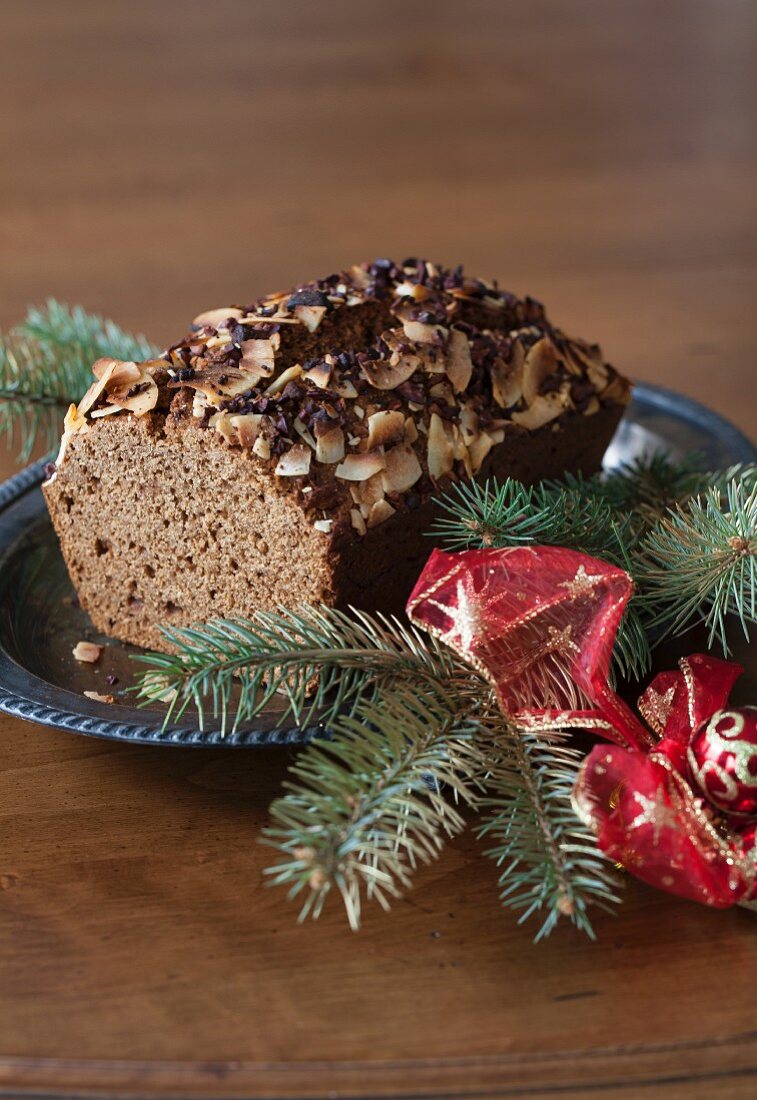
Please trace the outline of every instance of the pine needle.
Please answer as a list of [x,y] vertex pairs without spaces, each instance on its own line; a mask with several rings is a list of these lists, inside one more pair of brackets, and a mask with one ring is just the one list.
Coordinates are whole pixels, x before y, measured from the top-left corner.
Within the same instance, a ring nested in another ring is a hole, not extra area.
[[548,936],[563,916],[592,939],[596,937],[588,914],[591,906],[607,910],[620,900],[617,893],[619,883],[610,863],[601,853],[592,834],[578,820],[572,806],[571,795],[583,754],[569,745],[565,731],[538,732],[511,729],[503,722],[496,728],[491,728],[487,751],[486,795],[479,801],[480,810],[489,812],[479,829],[479,836],[495,839],[495,846],[486,852],[501,868],[499,882],[502,905],[521,912],[520,923],[537,914],[543,919],[535,940]]
[[304,605],[294,610],[280,609],[276,612],[259,612],[250,619],[217,620],[201,627],[179,630],[162,630],[175,652],[140,654],[134,659],[150,667],[140,676],[136,691],[145,702],[171,699],[164,725],[178,720],[193,706],[202,729],[210,716],[220,722],[223,733],[252,719],[275,700],[285,703],[281,721],[287,718],[304,727],[316,722],[326,728],[340,715],[354,713],[357,707],[376,699],[379,691],[401,682],[419,685],[447,682],[451,689],[470,680],[471,672],[447,647],[396,619],[352,610],[350,614],[329,607]]
[[717,484],[704,494],[671,511],[649,533],[645,541],[639,567],[645,602],[653,617],[653,623],[662,627],[665,636],[679,634],[696,622],[703,622],[708,630],[708,646],[719,643],[725,655],[729,653],[726,618],[731,614],[738,618],[745,636],[749,639],[749,626],[755,622],[757,606],[757,484],[748,472],[745,476],[731,479],[723,488]]
[[438,857],[446,838],[460,832],[465,823],[457,804],[475,806],[481,789],[482,759],[475,738],[476,723],[459,713],[458,701],[440,686],[400,686],[384,691],[380,700],[360,702],[351,717],[338,718],[333,725],[334,741],[313,743],[303,751],[292,769],[287,793],[273,804],[270,812],[275,824],[264,831],[264,842],[278,849],[282,859],[267,871],[272,884],[289,886],[289,898],[305,894],[299,920],[319,916],[331,890],[341,895],[351,929],[359,929],[364,901],[376,900],[384,909],[411,884],[413,869]]
[[39,439],[49,451],[54,448],[60,436],[64,414],[69,405],[83,394],[92,380],[91,367],[96,358],[107,356],[128,360],[154,357],[158,351],[143,338],[131,336],[111,322],[50,300],[45,307],[31,307],[24,322],[7,335],[0,334],[0,437],[5,437],[8,447],[18,447],[18,462],[26,463]]

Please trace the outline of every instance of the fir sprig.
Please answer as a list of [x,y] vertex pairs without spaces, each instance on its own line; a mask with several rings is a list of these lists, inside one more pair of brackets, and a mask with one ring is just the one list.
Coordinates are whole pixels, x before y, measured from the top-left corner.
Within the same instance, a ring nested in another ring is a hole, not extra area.
[[578,821],[570,800],[583,754],[569,744],[566,731],[514,731],[502,722],[499,729],[489,726],[486,791],[478,804],[485,817],[477,832],[496,843],[486,852],[500,867],[500,895],[503,905],[521,912],[521,922],[537,914],[543,918],[536,940],[550,934],[560,917],[568,917],[577,927],[594,939],[589,910],[592,905],[607,910],[618,901],[619,882],[612,866],[597,847],[593,834]]
[[717,484],[704,494],[669,512],[646,536],[637,568],[643,590],[645,604],[654,614],[653,622],[663,628],[665,635],[678,634],[695,622],[702,621],[709,631],[708,646],[719,643],[725,654],[729,652],[726,618],[731,614],[738,619],[746,637],[757,616],[757,486],[751,471],[746,470],[741,479],[732,478],[723,488]]
[[281,718],[305,727],[315,721],[327,728],[337,717],[354,713],[359,706],[372,702],[381,690],[402,682],[421,686],[445,681],[462,691],[474,674],[449,648],[395,619],[353,610],[351,614],[323,606],[304,605],[299,608],[257,613],[249,620],[219,620],[197,628],[163,631],[174,652],[141,654],[135,659],[150,666],[139,682],[138,694],[143,700],[169,699],[165,725],[180,719],[191,705],[203,729],[209,716],[220,722],[223,732],[255,717],[275,699],[285,705]]
[[98,357],[111,357],[128,361],[143,361],[156,357],[159,353],[157,347],[141,335],[130,334],[112,321],[87,312],[80,306],[70,307],[53,299],[49,299],[44,306],[33,306],[28,309],[25,319],[16,329],[20,337],[32,340],[52,357],[66,356],[72,349],[76,349],[90,366]]
[[665,451],[640,456],[628,463],[622,464],[609,471],[585,477],[568,473],[561,482],[550,481],[546,483],[553,490],[566,486],[584,495],[601,499],[615,511],[634,514],[635,521],[647,524],[672,507],[707,487],[709,475],[704,471],[701,457],[695,453],[678,458]]
[[144,337],[130,335],[111,322],[85,312],[79,307],[70,308],[51,299],[44,307],[31,307],[23,322],[8,334],[0,334],[0,438],[4,437],[9,446],[18,446],[18,462],[27,462],[38,440],[51,451],[60,437],[63,416],[69,404],[83,394],[92,380],[91,367],[96,359],[105,356],[128,360],[151,358],[159,353]]
[[302,752],[292,770],[287,793],[270,808],[274,824],[264,831],[264,842],[278,849],[282,858],[267,871],[273,884],[289,886],[289,897],[305,894],[299,919],[319,915],[331,890],[341,894],[351,928],[359,928],[364,900],[375,900],[385,908],[411,884],[413,869],[438,857],[445,838],[460,832],[466,822],[457,804],[475,806],[480,790],[484,759],[475,739],[476,719],[461,714],[459,701],[439,684],[421,689],[404,686],[384,692],[379,700],[360,703],[352,716],[338,718],[333,726],[334,741],[313,743]]

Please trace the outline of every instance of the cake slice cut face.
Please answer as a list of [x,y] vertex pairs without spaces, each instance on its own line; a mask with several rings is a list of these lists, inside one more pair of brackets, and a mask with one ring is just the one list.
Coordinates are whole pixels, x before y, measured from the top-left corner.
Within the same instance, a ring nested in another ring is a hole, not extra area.
[[99,359],[88,394],[68,412],[56,468],[42,488],[77,596],[99,631],[140,646],[167,648],[160,626],[178,626],[307,602],[400,613],[432,545],[427,533],[434,516],[434,496],[457,480],[507,475],[526,481],[597,470],[630,395],[630,384],[604,361],[596,345],[569,338],[549,322],[540,303],[414,258],[399,265],[382,259],[244,306],[222,307],[197,316],[187,336],[154,361],[139,364]]

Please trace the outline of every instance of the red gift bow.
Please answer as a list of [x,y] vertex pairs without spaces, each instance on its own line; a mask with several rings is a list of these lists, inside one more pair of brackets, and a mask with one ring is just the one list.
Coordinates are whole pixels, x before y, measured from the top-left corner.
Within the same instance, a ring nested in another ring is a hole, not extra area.
[[571,549],[529,546],[451,553],[434,550],[407,603],[408,617],[459,653],[491,682],[503,711],[517,724],[532,727],[555,725],[588,727],[614,744],[592,748],[579,773],[574,800],[577,813],[595,832],[601,849],[639,877],[661,889],[716,906],[728,906],[752,896],[757,875],[755,852],[738,834],[718,830],[704,800],[693,792],[686,780],[685,749],[699,725],[724,705],[741,667],[698,654],[681,662],[681,671],[661,673],[638,702],[640,710],[661,741],[656,739],[609,686],[608,677],[615,637],[634,584],[624,571]]
[[574,805],[579,816],[594,830],[601,849],[639,878],[663,890],[721,909],[754,898],[757,886],[757,854],[750,829],[739,833],[688,783],[687,745],[700,726],[727,703],[731,688],[743,669],[739,665],[698,654],[680,660],[680,670],[660,673],[639,699],[640,711],[661,739],[649,753],[596,745],[583,763],[574,790]]
[[569,549],[541,545],[450,553],[434,550],[407,603],[409,618],[450,646],[481,672],[494,687],[502,709],[517,722],[534,726],[558,722],[592,728],[621,745],[638,748],[652,742],[649,732],[609,686],[608,678],[615,637],[634,584],[623,570]]

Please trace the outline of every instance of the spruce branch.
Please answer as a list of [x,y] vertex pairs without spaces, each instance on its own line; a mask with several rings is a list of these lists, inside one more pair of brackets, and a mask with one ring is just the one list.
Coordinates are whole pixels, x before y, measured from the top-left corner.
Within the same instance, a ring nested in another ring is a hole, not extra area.
[[486,794],[479,801],[480,810],[489,812],[478,830],[479,836],[491,838],[496,843],[486,852],[501,868],[499,882],[502,905],[522,912],[520,922],[538,914],[543,920],[535,937],[537,941],[547,936],[564,916],[591,938],[595,937],[588,910],[592,906],[607,910],[620,900],[617,893],[619,883],[611,865],[598,848],[594,836],[578,820],[572,806],[571,795],[583,754],[568,744],[568,733],[560,730],[544,731],[513,730],[503,721],[498,728],[490,725],[487,752]]
[[259,612],[251,619],[218,620],[201,627],[178,630],[162,630],[174,653],[148,653],[134,658],[149,667],[138,679],[137,693],[145,702],[169,700],[165,724],[178,719],[193,705],[202,729],[209,715],[220,721],[223,732],[251,719],[276,699],[284,701],[283,721],[288,717],[303,727],[315,721],[326,728],[340,715],[354,713],[359,706],[377,699],[378,693],[399,682],[420,685],[446,682],[451,690],[464,690],[473,672],[445,646],[400,620],[353,610],[350,614],[329,607],[304,605],[294,610],[280,609],[276,612]]
[[384,909],[411,885],[412,873],[419,863],[427,863],[438,857],[446,838],[460,832],[465,823],[458,804],[475,806],[480,794],[483,760],[476,738],[476,720],[460,712],[460,700],[441,683],[426,686],[398,685],[383,692],[379,700],[360,702],[351,716],[337,718],[333,727],[334,740],[308,745],[293,765],[287,791],[270,809],[274,824],[264,831],[263,841],[280,852],[280,861],[266,871],[272,884],[289,886],[289,898],[305,894],[299,920],[319,916],[331,890],[341,894],[351,929],[359,929],[364,901],[376,900]]
[[129,335],[111,322],[50,300],[45,307],[30,309],[24,322],[8,334],[0,334],[0,437],[5,437],[9,446],[18,446],[18,462],[27,462],[39,438],[47,449],[53,449],[59,437],[64,413],[69,404],[79,398],[91,383],[91,364],[101,356],[127,359],[152,357],[158,352],[143,338]]
[[83,363],[71,356],[61,363],[51,363],[35,344],[12,337],[0,337],[0,436],[4,436],[9,447],[17,446],[19,463],[26,463],[29,459],[39,437],[48,451],[53,449],[60,435],[62,420],[70,401],[70,393],[78,393],[85,370]]
[[87,312],[80,306],[70,306],[49,298],[45,305],[30,307],[24,320],[17,328],[17,333],[20,337],[32,340],[51,357],[66,355],[73,349],[77,350],[89,367],[98,357],[110,357],[127,361],[141,361],[155,358],[161,352],[143,336],[129,334],[112,321]]
[[[700,456],[692,454],[676,460],[667,452],[653,452],[604,472],[586,478],[580,475],[566,474],[564,484],[569,488],[585,495],[602,499],[615,511],[636,513],[635,519],[647,524],[653,521],[670,507],[707,488],[709,475],[703,471]],[[548,481],[548,486],[553,489],[562,487],[562,482]]]
[[646,536],[639,563],[639,572],[644,591],[644,601],[654,624],[662,627],[664,636],[679,634],[695,622],[703,622],[709,631],[708,645],[718,642],[726,656],[729,652],[725,616],[736,615],[746,636],[757,615],[757,483],[748,469],[742,476],[733,478],[723,487],[716,484],[705,493],[670,511]]

